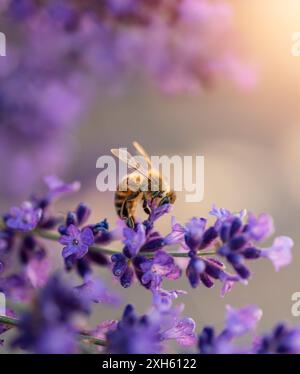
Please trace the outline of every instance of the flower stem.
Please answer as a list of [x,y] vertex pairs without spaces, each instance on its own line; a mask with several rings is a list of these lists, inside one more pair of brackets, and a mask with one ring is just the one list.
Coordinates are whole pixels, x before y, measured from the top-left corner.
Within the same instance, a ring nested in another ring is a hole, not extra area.
[[0,316],[0,323],[2,323],[8,325],[12,327],[14,327],[18,325],[18,321],[17,319],[6,316]]
[[[102,346],[106,346],[106,341],[95,337],[94,336],[90,336],[87,332],[82,331],[78,333],[78,337],[83,340],[93,344],[96,345]],[[19,322],[17,319],[6,316],[0,316],[0,323],[10,326],[11,328],[16,327],[18,326]]]
[[[58,233],[48,230],[38,228],[27,233],[33,235],[49,240],[58,242],[60,236]],[[121,253],[121,251],[109,248],[105,248],[97,245],[94,245],[89,247],[90,252],[106,254],[110,256],[114,254]],[[167,253],[173,257],[180,258],[187,258],[189,253],[185,252],[174,252],[172,251]],[[208,256],[212,256],[216,254],[216,251],[198,251],[197,255],[203,257]],[[146,257],[153,257],[154,253],[152,252],[140,252],[140,254]],[[0,219],[0,229],[5,229],[5,223]]]
[[[58,241],[60,237],[59,234],[57,234],[48,230],[39,229],[35,229],[33,233],[45,239],[56,241]],[[89,247],[89,250],[93,252],[99,252],[103,254],[112,255],[121,252],[118,250],[116,250],[95,245]],[[184,257],[188,257],[188,253],[184,252],[168,252],[168,254],[174,257],[178,257],[180,258]],[[202,251],[199,251],[198,254],[200,256],[211,256],[216,254],[216,252],[214,251],[210,251],[206,252]],[[154,253],[152,252],[140,252],[140,254],[146,257],[153,257]]]

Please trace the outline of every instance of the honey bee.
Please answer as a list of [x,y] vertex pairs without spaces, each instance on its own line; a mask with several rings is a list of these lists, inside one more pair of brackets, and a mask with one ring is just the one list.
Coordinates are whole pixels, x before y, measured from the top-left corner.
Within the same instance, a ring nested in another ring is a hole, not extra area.
[[115,208],[117,213],[120,218],[126,221],[128,227],[133,228],[135,227],[135,222],[136,210],[139,203],[142,203],[143,210],[147,215],[151,215],[151,206],[153,202],[158,206],[165,204],[174,204],[176,197],[175,193],[166,182],[161,174],[153,168],[149,155],[139,143],[133,141],[133,145],[139,155],[143,157],[149,167],[147,171],[143,167],[129,152],[124,149],[111,149],[111,151],[115,156],[126,164],[128,168],[134,171],[127,175],[120,181],[115,194]]

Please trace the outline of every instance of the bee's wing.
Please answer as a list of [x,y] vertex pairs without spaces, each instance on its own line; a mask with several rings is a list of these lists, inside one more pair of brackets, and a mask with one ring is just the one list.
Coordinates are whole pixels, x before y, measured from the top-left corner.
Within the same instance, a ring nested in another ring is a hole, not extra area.
[[134,148],[136,149],[138,153],[144,157],[151,170],[151,169],[157,171],[163,181],[165,182],[165,179],[161,172],[155,169],[152,164],[151,161],[151,160],[148,154],[145,150],[138,142],[134,141],[133,144]]
[[151,161],[151,160],[148,154],[145,150],[138,142],[134,141],[133,144],[134,147],[138,153],[142,156],[143,156],[147,163],[150,168],[153,168]]
[[135,159],[127,150],[123,149],[111,149],[112,154],[115,155],[115,156],[126,164],[131,168],[135,170],[141,174],[145,177],[148,178],[148,174],[147,171],[145,171],[141,164],[135,160]]

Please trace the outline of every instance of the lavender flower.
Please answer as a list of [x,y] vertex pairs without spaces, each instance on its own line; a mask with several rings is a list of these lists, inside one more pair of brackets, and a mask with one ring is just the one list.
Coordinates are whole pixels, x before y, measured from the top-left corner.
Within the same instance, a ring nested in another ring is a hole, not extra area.
[[[60,225],[58,228],[59,233],[63,235],[67,235],[68,228],[71,224],[72,225],[79,227],[86,223],[91,213],[91,209],[85,204],[81,203],[76,207],[75,211],[69,211],[66,216],[65,221],[65,223]],[[97,230],[95,230],[96,225],[90,227],[91,230],[92,228],[93,233],[97,233]]]
[[274,232],[272,217],[266,214],[256,217],[252,214],[248,215],[246,224],[244,224],[240,216],[227,212],[226,215],[221,216],[217,221],[215,225],[222,243],[218,251],[218,255],[225,257],[242,279],[246,279],[250,277],[250,272],[245,264],[245,260],[252,259],[257,259],[262,256],[270,258],[274,262],[276,270],[283,266],[288,265],[291,259],[290,250],[293,244],[292,240],[288,238],[281,239],[279,238],[275,239],[273,247],[266,250],[261,249],[258,245],[258,243],[268,238]]
[[184,346],[189,346],[194,345],[196,341],[195,330],[195,322],[191,318],[185,317],[175,322],[174,327],[173,325],[170,329],[166,329],[161,335],[162,339],[165,340],[175,340],[179,345]]
[[63,196],[63,195],[79,191],[81,186],[79,182],[77,181],[70,183],[65,183],[61,180],[55,176],[51,175],[53,176],[48,176],[44,178],[44,180],[49,190],[46,198],[49,202],[56,198]]
[[[78,317],[90,314],[92,303],[98,303],[119,306],[120,297],[110,290],[105,283],[93,274],[93,265],[105,265],[111,268],[123,287],[128,287],[136,280],[152,293],[152,308],[145,316],[137,316],[132,305],[127,306],[120,321],[105,321],[90,332],[91,336],[106,340],[108,353],[160,353],[165,351],[167,342],[174,340],[180,345],[186,347],[196,344],[195,323],[191,318],[182,316],[182,306],[174,307],[173,301],[187,292],[180,290],[167,290],[163,288],[163,280],[177,280],[182,272],[176,257],[182,257],[184,269],[192,288],[202,284],[210,289],[218,279],[222,285],[222,296],[229,291],[236,282],[246,282],[250,274],[245,262],[251,259],[267,258],[272,261],[276,270],[290,263],[293,242],[289,237],[281,236],[276,238],[270,247],[262,248],[260,244],[274,232],[273,219],[265,213],[257,217],[244,211],[236,213],[214,207],[210,213],[217,218],[213,226],[208,226],[205,218],[193,218],[184,226],[172,220],[172,232],[164,238],[154,227],[156,220],[169,211],[169,206],[153,207],[152,216],[132,229],[126,227],[125,222],[119,222],[115,230],[110,230],[106,219],[87,224],[92,209],[81,202],[74,211],[69,211],[63,219],[52,212],[51,205],[57,196],[77,190],[78,184],[66,184],[52,177],[48,181],[50,190],[41,197],[33,196],[29,203],[5,215],[0,232],[0,290],[10,302],[22,302],[31,307],[21,315],[13,345],[35,353],[78,353],[78,333],[87,337],[82,342],[90,345],[95,339],[87,336],[88,329],[83,330],[77,325]],[[299,328],[289,328],[279,324],[271,333],[255,339],[251,347],[237,344],[236,339],[246,335],[252,336],[262,313],[256,306],[251,305],[240,309],[228,307],[223,330],[218,334],[213,327],[205,326],[200,334],[198,344],[201,353],[299,353]],[[50,275],[51,266],[46,245],[39,236],[64,244],[62,253],[67,270],[74,267],[83,280],[78,286],[72,287],[58,274]],[[119,252],[102,246],[114,240],[121,240],[124,248]],[[223,259],[230,263],[238,274],[231,274],[226,271]],[[175,253],[166,249],[170,245],[179,245],[179,251]],[[0,334],[6,331],[8,326],[1,324]],[[111,265],[105,255],[111,252]],[[57,236],[57,229],[61,236]]]
[[108,287],[104,282],[97,278],[93,277],[87,277],[82,285],[75,287],[75,290],[82,298],[86,298],[88,302],[101,303],[107,304],[113,306],[119,306],[121,302],[120,296],[112,291]]
[[147,316],[137,317],[132,306],[128,304],[125,309],[121,320],[114,331],[109,331],[107,335],[107,340],[108,344],[107,349],[109,353],[137,354],[144,353],[156,353],[161,351],[161,346],[158,331],[158,327],[156,324],[152,324]]
[[25,274],[34,288],[39,288],[43,287],[46,283],[49,277],[51,264],[50,263],[49,259],[47,258],[45,254],[42,254],[38,253],[38,254],[32,257],[28,262],[25,267]]
[[195,253],[199,250],[205,249],[211,245],[218,236],[217,230],[213,227],[206,228],[207,220],[204,218],[199,218],[193,217],[187,224],[183,226],[173,221],[172,228],[172,233],[168,235],[165,239],[165,244],[174,244],[179,243],[182,245],[183,249]]
[[274,327],[272,332],[260,338],[257,338],[255,343],[254,348],[252,353],[265,354],[271,354],[269,353],[278,354],[300,354],[300,327],[290,328],[283,324],[279,324]]
[[172,309],[163,312],[154,310],[147,315],[140,317],[136,316],[134,309],[130,304],[125,309],[121,320],[113,330],[107,333],[108,349],[108,353],[158,353],[163,351],[164,347],[163,343],[170,340],[175,340],[179,345],[188,346],[194,344],[196,339],[195,334],[195,324],[192,319],[179,316],[183,308]]
[[67,228],[67,235],[63,235],[60,239],[59,242],[65,246],[63,249],[62,254],[64,258],[69,258],[67,257],[73,256],[77,259],[81,258],[87,253],[89,248],[94,242],[94,238],[92,230],[89,228],[85,228],[81,230],[72,224]]
[[236,337],[242,336],[249,332],[254,331],[256,327],[262,316],[262,310],[254,305],[250,305],[243,308],[235,309],[230,306],[226,306],[226,316],[225,327],[227,331],[230,331],[230,334]]
[[208,288],[214,287],[214,280],[218,280],[222,282],[223,286],[221,291],[221,295],[223,296],[230,291],[234,283],[241,281],[239,276],[232,275],[226,272],[224,264],[214,258],[209,258],[201,259],[195,255],[191,255],[191,258],[187,267],[186,272],[187,276],[192,287],[195,288],[201,283]]
[[42,210],[34,207],[32,203],[27,201],[22,204],[21,207],[15,207],[11,208],[10,212],[5,218],[5,223],[9,228],[21,231],[30,231],[36,228],[42,216]]
[[174,280],[179,278],[181,274],[181,271],[175,263],[173,257],[169,255],[163,251],[157,251],[152,259],[148,259],[140,264],[140,268],[143,273],[141,279],[142,283],[146,285],[150,283],[150,289],[156,289],[160,287],[164,277],[168,279],[172,279]]
[[[121,285],[125,288],[127,288],[132,284],[134,276],[134,271],[126,256],[124,254],[120,253],[112,255],[111,259],[113,263],[113,266],[112,271],[115,276],[120,279],[120,281]],[[139,257],[134,259],[136,264],[139,259]]]
[[179,295],[184,295],[188,292],[181,290],[170,290],[172,291],[161,289],[163,288],[155,288],[157,289],[152,289],[153,299],[152,297],[152,302],[153,306],[157,311],[162,312],[167,312],[171,310],[173,304],[173,300],[177,299]]
[[195,332],[196,326],[195,322],[192,318],[186,317],[182,317],[181,315],[184,308],[183,305],[179,305],[178,307],[164,311],[159,311],[160,314],[155,316],[155,311],[154,313],[154,317],[152,316],[153,321],[156,317],[160,324],[160,338],[162,342],[175,340],[180,346],[188,347],[196,344],[197,338]]
[[62,280],[57,274],[49,280],[47,284],[41,292],[33,310],[24,314],[21,318],[18,328],[19,333],[14,342],[14,346],[19,346],[24,349],[37,353],[74,353],[76,349],[76,327],[73,321],[73,317],[78,314],[87,314],[90,310],[85,298],[82,299],[78,293],[65,283]]
[[284,267],[290,264],[292,260],[291,248],[292,248],[294,244],[292,239],[288,237],[282,236],[280,237],[275,238],[272,246],[263,250],[262,249],[261,256],[264,257],[269,258],[272,262],[274,266],[276,271],[277,271],[282,267]]
[[23,271],[20,273],[14,273],[4,277],[0,277],[0,291],[5,295],[7,300],[10,300],[14,302],[18,302],[27,303],[32,300],[34,288],[30,281]]
[[[114,265],[112,271],[114,275],[120,279],[120,282],[123,287],[128,287],[132,284],[135,274],[142,284],[148,288],[150,288],[151,284],[150,278],[152,273],[154,281],[155,273],[150,271],[154,264],[153,261],[147,259],[143,254],[144,251],[156,252],[163,246],[163,238],[156,232],[151,229],[153,229],[152,225],[138,223],[134,229],[126,227],[123,230],[124,240],[123,238],[124,247],[122,253],[116,254],[111,257],[111,259]],[[153,268],[154,271],[156,269],[159,261],[166,261],[164,269],[160,268],[160,272],[164,271],[171,276],[171,272],[175,277],[176,268],[172,259],[161,252],[157,259],[157,264]],[[156,281],[162,280],[162,272],[160,275],[157,273]],[[147,272],[147,275],[143,275]]]
[[136,256],[139,251],[146,242],[146,233],[144,225],[141,224],[137,224],[135,229],[128,228],[124,228],[123,232],[124,238],[124,244],[125,246],[124,251],[129,258],[132,257]]
[[255,306],[251,305],[240,309],[234,309],[228,305],[225,327],[219,335],[216,335],[214,328],[208,326],[204,327],[199,337],[198,345],[201,353],[204,354],[220,353],[218,354],[231,353],[250,353],[250,349],[247,349],[239,347],[234,344],[234,339],[254,331],[258,322],[262,315],[262,311]]

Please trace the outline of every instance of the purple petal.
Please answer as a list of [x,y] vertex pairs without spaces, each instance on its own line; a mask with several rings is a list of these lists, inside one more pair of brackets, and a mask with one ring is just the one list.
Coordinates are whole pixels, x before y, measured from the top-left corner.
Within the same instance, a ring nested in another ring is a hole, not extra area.
[[60,244],[67,245],[71,244],[73,242],[74,238],[68,235],[64,235],[60,237],[59,242]]
[[265,257],[269,258],[272,262],[274,266],[276,271],[277,271],[282,267],[286,266],[290,264],[292,260],[291,248],[292,248],[294,244],[292,239],[288,237],[284,236],[281,236],[276,238],[275,239],[272,246],[271,247],[264,250],[262,250],[262,256]]
[[255,329],[257,324],[262,316],[262,310],[254,305],[250,305],[240,309],[235,309],[230,306],[226,307],[227,311],[226,320],[225,322],[226,328],[233,336],[241,336]]
[[140,264],[140,269],[141,267],[142,272],[146,272],[150,270],[153,264],[153,260],[149,259],[146,260]]
[[85,256],[85,255],[88,251],[89,247],[87,245],[83,244],[82,244],[77,247],[77,251],[75,251],[76,257],[78,259],[79,259]]
[[172,205],[170,204],[163,204],[165,205],[160,205],[162,206],[152,208],[151,214],[150,217],[150,221],[153,222],[154,222],[164,215],[169,213],[171,211],[172,207]]
[[27,265],[25,271],[25,273],[29,279],[34,288],[40,288],[45,285],[48,279],[50,271],[50,263],[48,259],[46,258],[40,259],[36,258],[32,258]]
[[82,285],[76,287],[75,290],[83,297],[95,303],[103,303],[108,304],[114,306],[119,306],[121,301],[119,295],[111,291],[107,286],[102,280],[95,278],[86,280]]
[[47,176],[43,179],[47,185],[49,189],[48,195],[48,199],[51,200],[65,194],[71,193],[79,191],[80,187],[81,187],[80,182],[75,182],[68,184],[65,183],[55,176]]
[[268,238],[269,237],[273,234],[274,230],[273,218],[270,215],[266,214],[262,214],[258,217],[256,218],[253,214],[249,214],[248,222],[249,228],[249,233],[252,239],[256,240],[257,241],[261,241]]
[[76,254],[77,251],[75,247],[71,245],[67,245],[69,246],[64,247],[62,251],[62,255],[64,258],[68,258],[70,256],[74,254]]
[[171,245],[181,243],[184,241],[184,236],[186,231],[184,226],[183,226],[178,223],[176,223],[176,221],[175,217],[172,217],[172,232],[169,234],[164,238],[164,243],[165,241],[166,245]]
[[79,236],[80,232],[80,230],[74,225],[72,224],[68,226],[67,231],[68,235],[74,238]]
[[181,290],[177,290],[169,291],[161,289],[156,289],[158,290],[153,290],[153,306],[160,312],[168,311],[171,309],[172,305],[174,299],[178,298],[178,296],[186,294],[186,292]]
[[84,244],[88,246],[91,246],[94,242],[94,236],[92,230],[90,228],[86,228],[81,232],[80,236],[83,243]]
[[173,257],[169,255],[169,254],[165,252],[160,250],[155,253],[154,261],[156,264],[160,264],[162,266],[172,265],[174,262]]
[[151,272],[149,271],[144,274],[143,275],[141,279],[141,280],[143,284],[147,284],[153,280],[153,276]]
[[177,341],[177,343],[183,346],[190,346],[196,343],[197,339],[195,332],[195,328],[196,326],[194,320],[190,318],[185,317],[178,321],[177,321],[173,327],[163,333],[163,338],[168,340],[172,339]]
[[140,224],[138,224],[135,230],[129,228],[125,228],[123,231],[124,239],[125,237],[124,243],[127,247],[131,255],[134,256],[138,253],[141,247],[145,244],[146,240],[146,234],[144,225]]

